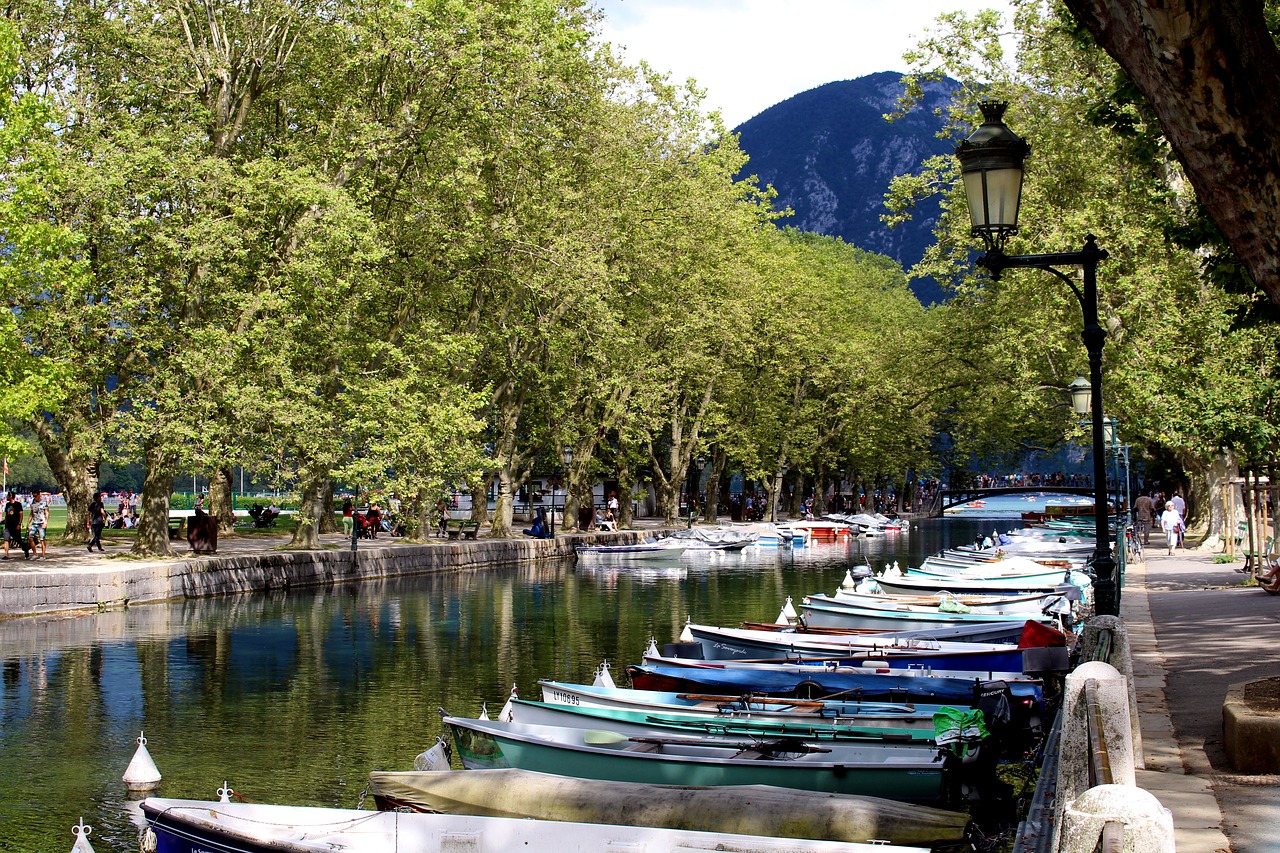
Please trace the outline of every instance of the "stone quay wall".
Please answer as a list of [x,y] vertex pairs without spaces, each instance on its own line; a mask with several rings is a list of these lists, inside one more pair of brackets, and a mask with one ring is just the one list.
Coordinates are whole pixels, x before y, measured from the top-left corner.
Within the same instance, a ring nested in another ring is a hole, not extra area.
[[540,560],[562,559],[573,555],[577,544],[621,544],[641,541],[664,531],[649,529],[644,530],[562,535],[553,540],[515,539],[478,539],[378,547],[362,541],[357,552],[346,548],[309,551],[267,551],[173,560],[117,561],[91,567],[64,569],[55,568],[5,573],[0,598],[0,618],[103,609],[136,604],[294,588],[313,587],[431,573],[473,570]]

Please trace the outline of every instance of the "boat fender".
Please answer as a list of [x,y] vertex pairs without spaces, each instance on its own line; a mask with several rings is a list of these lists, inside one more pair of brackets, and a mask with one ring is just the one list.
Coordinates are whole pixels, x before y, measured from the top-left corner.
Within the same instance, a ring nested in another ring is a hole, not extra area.
[[158,842],[156,835],[152,827],[148,825],[141,830],[139,834],[138,842],[140,853],[153,853],[157,850]]
[[450,770],[450,749],[443,737],[438,737],[435,745],[415,758],[413,765],[414,770],[420,772],[427,771]]

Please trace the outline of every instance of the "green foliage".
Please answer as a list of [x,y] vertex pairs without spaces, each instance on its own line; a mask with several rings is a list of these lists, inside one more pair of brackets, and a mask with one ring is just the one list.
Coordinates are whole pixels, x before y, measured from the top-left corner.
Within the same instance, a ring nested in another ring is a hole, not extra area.
[[[1022,0],[1015,5],[1012,56],[999,44],[1008,27],[994,14],[943,16],[940,28],[913,53],[907,91],[919,92],[919,81],[946,75],[961,81],[960,93],[950,113],[952,138],[963,138],[974,125],[978,99],[1006,100],[1011,104],[1005,120],[1031,144],[1018,235],[1006,249],[1013,254],[1077,249],[1090,232],[1111,255],[1099,270],[1100,312],[1108,337],[1105,353],[1105,407],[1122,421],[1124,439],[1175,456],[1186,468],[1199,469],[1224,446],[1247,458],[1276,445],[1274,369],[1277,337],[1239,281],[1229,257],[1210,248],[1220,243],[1208,229],[1151,112],[1114,64],[1054,2]],[[923,194],[942,193],[944,210],[936,246],[914,272],[953,282],[957,296],[938,316],[934,346],[955,356],[937,376],[940,392],[948,385],[959,392],[943,403],[940,427],[955,437],[959,456],[1009,454],[1018,448],[1049,447],[1077,433],[1062,393],[1075,374],[1086,372],[1085,353],[1078,341],[1080,310],[1069,290],[1039,271],[1009,271],[998,283],[971,275],[974,246],[953,157],[929,162],[922,174],[897,181],[891,191],[890,210],[901,212]]]

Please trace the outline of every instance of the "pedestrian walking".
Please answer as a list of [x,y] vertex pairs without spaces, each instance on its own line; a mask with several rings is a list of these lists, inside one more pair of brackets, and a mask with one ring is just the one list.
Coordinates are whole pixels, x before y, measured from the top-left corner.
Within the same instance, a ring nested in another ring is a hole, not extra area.
[[1168,502],[1160,519],[1161,526],[1167,536],[1167,554],[1172,556],[1174,548],[1181,543],[1181,530],[1183,526],[1182,518],[1177,511],[1172,502]]
[[1179,530],[1178,541],[1179,547],[1184,547],[1183,534],[1185,530],[1186,508],[1186,504],[1180,493],[1175,492],[1169,502],[1178,513],[1183,522]]
[[99,492],[95,494],[94,499],[89,505],[88,527],[91,532],[91,539],[88,545],[88,551],[92,554],[95,544],[100,552],[104,551],[100,539],[102,531],[106,523],[106,515],[103,500],[105,493]]
[[28,560],[30,556],[30,550],[26,538],[22,533],[22,523],[24,512],[24,506],[17,496],[15,491],[10,490],[7,495],[7,499],[4,510],[4,561],[10,560],[9,551],[10,542],[17,544],[22,550]]
[[47,553],[46,537],[48,516],[48,505],[43,498],[43,492],[35,491],[30,506],[30,524],[28,534],[31,552],[35,552],[38,544],[40,553],[38,559],[45,560]]
[[1149,545],[1149,535],[1155,517],[1153,500],[1148,494],[1140,494],[1134,503],[1134,508],[1138,535],[1142,537],[1143,546]]

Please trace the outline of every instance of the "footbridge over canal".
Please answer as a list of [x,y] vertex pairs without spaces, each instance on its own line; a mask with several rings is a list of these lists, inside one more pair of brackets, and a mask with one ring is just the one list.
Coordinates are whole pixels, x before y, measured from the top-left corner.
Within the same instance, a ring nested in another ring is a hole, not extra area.
[[1057,486],[1049,487],[1041,486],[1017,486],[986,488],[957,488],[940,490],[933,501],[932,515],[937,516],[942,514],[946,509],[994,497],[1005,495],[1027,494],[1095,496],[1095,489],[1091,486]]

